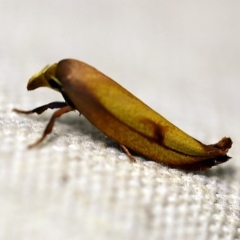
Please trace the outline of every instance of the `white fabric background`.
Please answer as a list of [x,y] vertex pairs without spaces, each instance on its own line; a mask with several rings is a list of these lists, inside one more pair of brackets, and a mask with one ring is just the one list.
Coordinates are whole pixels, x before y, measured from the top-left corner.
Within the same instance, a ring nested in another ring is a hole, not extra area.
[[[239,112],[240,102],[240,2],[216,0],[206,1],[153,1],[115,1],[41,0],[1,0],[0,5],[0,131],[0,239],[177,239],[240,239],[240,116]],[[234,143],[229,153],[233,158],[229,162],[214,168],[208,172],[187,173],[169,168],[137,156],[137,163],[132,163],[116,144],[96,129],[83,117],[79,117],[77,113],[71,113],[58,120],[54,127],[54,131],[41,146],[29,150],[25,147],[40,137],[53,111],[39,115],[25,116],[15,114],[10,110],[14,107],[29,109],[63,98],[59,94],[47,89],[41,89],[31,92],[26,91],[27,80],[44,66],[68,57],[80,59],[94,66],[117,81],[169,120],[194,137],[207,144],[214,143],[224,136],[230,136]]]

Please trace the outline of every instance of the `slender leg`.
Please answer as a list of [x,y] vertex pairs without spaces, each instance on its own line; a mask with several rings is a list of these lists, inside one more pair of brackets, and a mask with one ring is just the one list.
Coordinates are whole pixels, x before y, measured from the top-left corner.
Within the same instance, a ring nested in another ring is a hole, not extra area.
[[121,146],[123,150],[129,158],[131,161],[136,162],[136,160],[134,156],[132,155],[131,154],[129,151],[124,145],[119,145]]
[[67,105],[68,106],[63,106],[63,107],[56,111],[55,111],[47,125],[41,138],[34,143],[28,146],[30,148],[34,147],[40,143],[45,139],[48,134],[50,134],[54,125],[55,120],[64,114],[74,110],[71,106]]
[[18,113],[27,114],[37,113],[38,114],[44,113],[43,112],[50,108],[51,109],[62,108],[68,105],[67,104],[66,102],[53,102],[48,104],[47,104],[36,108],[32,110],[27,111],[16,109],[15,108],[12,110]]

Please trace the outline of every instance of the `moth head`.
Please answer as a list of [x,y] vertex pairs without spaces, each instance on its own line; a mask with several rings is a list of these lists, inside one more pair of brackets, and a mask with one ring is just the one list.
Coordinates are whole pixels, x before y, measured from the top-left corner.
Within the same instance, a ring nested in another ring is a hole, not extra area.
[[27,89],[29,90],[33,90],[40,87],[48,87],[59,92],[61,91],[62,85],[58,79],[56,78],[55,74],[57,66],[57,63],[50,65],[48,65],[45,67],[39,72],[33,75],[29,80],[27,85]]

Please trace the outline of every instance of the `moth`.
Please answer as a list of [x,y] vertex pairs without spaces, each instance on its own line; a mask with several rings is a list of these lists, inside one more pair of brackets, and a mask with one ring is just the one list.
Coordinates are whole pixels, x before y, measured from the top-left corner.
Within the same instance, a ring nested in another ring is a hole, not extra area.
[[71,111],[77,110],[95,126],[107,136],[116,141],[123,149],[133,162],[135,159],[129,150],[137,153],[156,162],[164,164],[174,168],[193,171],[203,171],[229,160],[231,158],[226,154],[232,145],[232,140],[226,137],[222,138],[218,143],[209,145],[204,144],[190,136],[171,123],[136,97],[116,82],[93,67],[83,62],[73,59],[64,59],[59,62],[47,66],[29,80],[27,87],[28,90],[33,90],[40,87],[48,87],[61,93],[65,102],[52,102],[29,111],[14,109],[15,112],[26,114],[36,113],[40,114],[49,109],[58,109],[53,114],[41,138],[29,147],[33,147],[41,143],[52,130],[55,120],[62,115]]

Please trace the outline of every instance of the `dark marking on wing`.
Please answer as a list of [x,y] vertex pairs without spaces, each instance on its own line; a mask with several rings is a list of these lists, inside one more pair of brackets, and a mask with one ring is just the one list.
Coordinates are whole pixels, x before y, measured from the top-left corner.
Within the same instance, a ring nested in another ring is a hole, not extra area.
[[[157,141],[160,145],[164,145],[164,137],[166,132],[168,128],[169,127],[163,127],[158,125],[151,120],[146,118],[142,118],[140,122],[144,124],[148,130],[148,131],[153,133],[153,136],[151,137],[144,134],[140,132],[139,133],[143,136],[147,138],[152,141]],[[152,130],[149,131],[149,129],[150,129]]]

